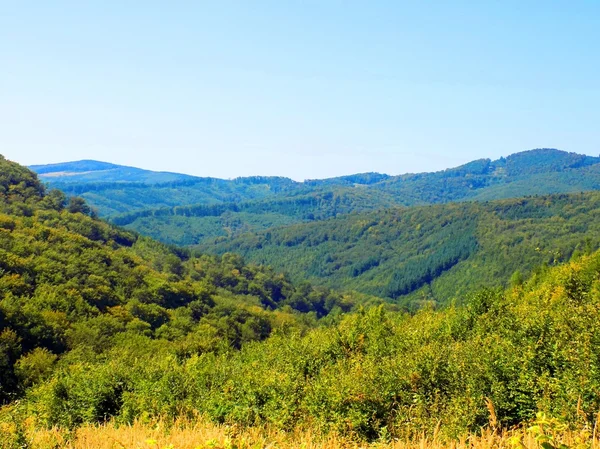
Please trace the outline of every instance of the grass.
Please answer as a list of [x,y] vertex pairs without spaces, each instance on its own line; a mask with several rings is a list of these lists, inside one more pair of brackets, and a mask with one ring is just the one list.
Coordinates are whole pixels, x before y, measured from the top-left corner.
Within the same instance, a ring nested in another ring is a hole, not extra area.
[[600,440],[596,428],[566,429],[556,421],[540,415],[532,426],[509,430],[497,431],[491,426],[481,430],[478,434],[467,435],[455,440],[443,440],[436,431],[432,437],[422,436],[408,440],[390,440],[383,434],[380,441],[369,443],[359,442],[350,438],[332,434],[322,436],[309,430],[288,433],[264,428],[238,428],[199,421],[181,420],[167,427],[161,422],[143,423],[138,421],[131,425],[118,425],[111,423],[100,425],[85,425],[74,430],[50,429],[37,428],[32,422],[0,424],[0,449],[22,448],[35,449],[258,449],[266,448],[279,449],[339,449],[343,448],[396,449],[600,449]]

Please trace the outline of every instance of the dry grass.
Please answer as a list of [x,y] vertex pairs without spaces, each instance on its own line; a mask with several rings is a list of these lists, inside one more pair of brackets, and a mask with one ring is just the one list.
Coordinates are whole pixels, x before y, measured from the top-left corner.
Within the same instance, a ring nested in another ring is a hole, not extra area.
[[[26,446],[9,439],[16,429],[6,425],[0,430],[0,448],[26,447],[32,449],[203,449],[254,449],[267,448],[290,449],[294,448],[313,449],[369,448],[396,449],[540,449],[539,441],[535,437],[535,433],[525,429],[506,432],[496,432],[491,429],[483,430],[479,435],[473,435],[457,440],[445,441],[437,437],[429,438],[423,437],[408,441],[381,442],[368,444],[354,441],[334,435],[321,437],[308,431],[291,433],[254,428],[244,429],[199,422],[179,421],[174,426],[164,427],[160,423],[144,424],[139,422],[128,426],[117,426],[113,424],[98,426],[84,426],[72,432],[56,429],[47,430],[34,428],[31,424],[25,426],[24,435]],[[562,443],[573,449],[593,449],[600,448],[593,429],[585,429],[578,431],[564,431],[554,436],[553,444],[557,447]]]

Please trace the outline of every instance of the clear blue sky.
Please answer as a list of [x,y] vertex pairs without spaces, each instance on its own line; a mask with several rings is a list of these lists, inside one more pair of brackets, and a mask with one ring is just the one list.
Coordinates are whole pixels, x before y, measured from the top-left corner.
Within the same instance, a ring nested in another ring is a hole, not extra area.
[[536,147],[550,147],[596,155],[600,152],[600,1],[325,1],[150,1],[0,1],[0,154],[25,165],[83,159],[96,159],[148,168],[227,178],[250,174],[283,175],[296,179],[317,178],[372,170],[392,174],[437,170],[482,157],[493,158]]

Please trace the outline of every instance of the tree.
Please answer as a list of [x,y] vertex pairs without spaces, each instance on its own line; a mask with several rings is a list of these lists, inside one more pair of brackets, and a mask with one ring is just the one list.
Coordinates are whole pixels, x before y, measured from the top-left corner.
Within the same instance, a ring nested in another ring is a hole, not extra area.
[[72,213],[81,213],[86,215],[90,213],[91,209],[86,203],[84,199],[80,197],[71,197],[69,200],[68,211]]
[[66,196],[63,192],[57,189],[53,189],[45,196],[42,202],[42,206],[51,209],[58,211],[62,211],[64,208],[67,201]]

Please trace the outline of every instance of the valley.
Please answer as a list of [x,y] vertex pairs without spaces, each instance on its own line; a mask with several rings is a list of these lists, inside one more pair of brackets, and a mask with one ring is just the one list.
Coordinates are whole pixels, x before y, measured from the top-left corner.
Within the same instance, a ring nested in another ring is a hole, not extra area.
[[0,338],[0,449],[600,449],[600,58],[600,2],[227,1],[147,2],[105,0],[77,2],[3,2],[0,17]]
[[[551,152],[561,157],[527,169],[548,181],[534,186],[541,190],[562,185],[559,193],[547,192],[509,199],[482,199],[496,190],[483,190],[454,202],[447,196],[410,201],[391,189],[403,188],[386,177],[368,175],[360,186],[342,184],[344,194],[314,184],[293,188],[289,181],[275,194],[263,184],[247,197],[261,191],[262,199],[173,207],[182,213],[128,212],[143,218],[218,218],[230,212],[256,224],[227,235],[213,235],[198,244],[180,248],[102,220],[82,198],[46,186],[33,171],[0,158],[0,430],[0,446],[12,449],[27,444],[43,449],[46,440],[62,446],[69,437],[74,447],[105,432],[119,438],[134,438],[138,446],[148,441],[173,441],[181,431],[180,447],[250,447],[248,441],[278,441],[283,447],[304,444],[347,446],[359,441],[379,447],[401,440],[422,447],[436,446],[484,428],[501,448],[517,437],[533,448],[535,438],[525,425],[541,420],[571,425],[572,433],[562,431],[555,436],[569,442],[597,422],[600,348],[597,326],[600,300],[600,191],[570,193],[565,180],[577,178],[577,189],[594,185],[596,160]],[[473,174],[472,168],[455,177],[459,186]],[[430,175],[447,187],[449,173]],[[147,423],[171,430],[156,434]],[[548,421],[544,416],[560,416],[560,421]],[[148,189],[146,181],[131,189]],[[72,187],[86,190],[79,179]]]

